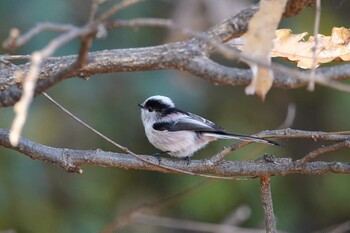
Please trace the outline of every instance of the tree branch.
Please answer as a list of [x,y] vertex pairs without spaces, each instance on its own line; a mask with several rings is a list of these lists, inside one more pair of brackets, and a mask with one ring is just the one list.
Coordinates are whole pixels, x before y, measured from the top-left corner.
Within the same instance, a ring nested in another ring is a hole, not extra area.
[[[301,165],[296,161],[286,158],[261,159],[254,161],[230,161],[222,160],[215,163],[211,159],[197,160],[192,160],[189,165],[184,161],[181,160],[162,158],[162,165],[168,167],[193,173],[206,174],[210,174],[229,177],[236,176],[283,176],[289,174],[294,174],[317,175],[329,173],[335,173],[350,174],[350,164],[338,162],[310,162]],[[97,165],[107,167],[114,167],[126,169],[133,169],[154,171],[158,171],[166,173],[176,173],[176,171],[166,170],[162,168],[142,161],[128,154],[108,152],[99,149],[95,150],[78,150],[62,148],[56,148],[42,145],[21,137],[18,146],[12,146],[8,139],[9,131],[4,129],[0,129],[0,145],[17,151],[33,159],[45,161],[61,167],[70,172],[82,173],[80,166],[87,165]],[[144,155],[138,155],[156,165],[158,161],[154,156]]]
[[265,224],[266,232],[269,233],[276,233],[276,222],[273,210],[272,196],[271,193],[271,181],[269,176],[264,176],[260,178],[261,198],[264,211],[265,219]]
[[350,148],[350,140],[346,140],[338,143],[333,144],[329,146],[322,147],[310,152],[297,162],[301,165],[302,165],[312,160],[313,160],[319,156],[326,153],[338,150],[342,148]]
[[204,222],[195,221],[187,220],[182,220],[173,218],[163,217],[151,215],[141,214],[139,213],[132,217],[133,222],[140,223],[157,226],[184,231],[198,232],[207,233],[230,232],[241,233],[262,233],[266,231],[259,229],[254,229],[244,228],[236,226],[221,224],[216,224]]
[[[274,130],[268,131],[264,131],[254,135],[253,136],[265,138],[271,138],[269,137],[278,138],[296,138],[311,139],[315,141],[321,140],[328,141],[338,142],[342,142],[343,147],[348,144],[345,143],[350,140],[350,135],[346,134],[341,134],[345,132],[335,133],[329,133],[318,131],[311,131],[297,130],[288,128],[286,129]],[[222,161],[227,155],[241,148],[246,145],[250,144],[251,142],[244,141],[240,141],[240,142],[233,144],[230,146],[221,150],[221,151],[212,157],[211,160],[215,163]],[[305,157],[309,157],[307,154]],[[336,148],[338,149],[342,147]],[[322,148],[319,149],[322,150]]]
[[33,28],[22,36],[19,35],[18,29],[13,29],[11,30],[9,38],[4,41],[2,46],[6,49],[13,50],[24,45],[36,35],[44,31],[45,31],[65,32],[77,29],[77,27],[71,25],[54,23],[46,22],[48,23],[39,23]]
[[[88,57],[88,65],[77,72],[59,76],[66,68],[75,62],[78,56],[66,56],[54,58],[48,58],[43,62],[36,89],[36,95],[49,88],[54,84],[65,79],[75,77],[88,77],[96,74],[116,72],[150,70],[173,69],[182,70],[197,75],[217,84],[226,85],[245,85],[251,81],[251,72],[247,70],[225,67],[210,60],[205,56],[215,47],[210,38],[223,42],[239,36],[247,30],[247,25],[250,18],[258,9],[256,5],[252,6],[232,17],[213,27],[206,32],[202,33],[200,37],[181,42],[150,47],[133,49],[122,49],[105,51],[90,53]],[[12,106],[18,100],[21,95],[21,79],[18,74],[28,74],[30,67],[28,63],[20,66],[4,68],[0,72],[0,107]],[[274,85],[278,87],[294,88],[306,85],[306,81],[296,81],[295,78],[289,77],[285,75],[277,75]],[[314,4],[315,0],[299,1],[290,1],[286,10],[285,16],[291,16],[298,13],[307,6]],[[97,30],[95,27],[85,28],[91,32]],[[58,25],[60,30],[66,30],[71,27],[62,28],[62,25]],[[79,31],[75,27],[71,26],[73,31]],[[172,25],[168,22],[163,22],[164,25]],[[337,80],[337,77],[332,76],[332,80]],[[126,25],[125,22],[118,25],[121,26]],[[111,25],[108,21],[104,25]],[[203,37],[208,39],[203,41]]]

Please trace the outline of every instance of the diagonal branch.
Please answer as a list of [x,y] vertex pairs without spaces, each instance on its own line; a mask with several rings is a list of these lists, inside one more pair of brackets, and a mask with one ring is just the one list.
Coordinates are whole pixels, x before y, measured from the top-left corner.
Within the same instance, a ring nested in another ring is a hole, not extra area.
[[208,185],[207,181],[206,183],[200,183],[194,186],[165,197],[159,200],[158,200],[151,202],[146,202],[131,210],[119,217],[114,221],[106,226],[100,233],[109,233],[114,232],[118,229],[119,229],[133,221],[134,218],[138,215],[147,210],[152,210],[156,208],[163,207],[163,206],[182,198],[202,188],[206,185]]
[[[10,37],[3,42],[3,46],[4,48],[13,50],[24,45],[25,44],[35,36],[43,31],[47,31],[64,32],[71,31],[77,29],[75,26],[64,24],[52,23],[46,22],[48,23],[39,23],[33,28],[29,31],[23,35],[19,36],[19,35],[18,31],[17,32],[15,31],[19,29],[12,29],[12,33],[10,31],[10,36]],[[15,35],[11,36],[11,34],[15,34]]]
[[184,231],[208,233],[228,232],[243,233],[262,233],[266,231],[260,229],[256,229],[246,228],[235,226],[223,224],[216,224],[204,222],[195,221],[191,220],[182,220],[173,218],[165,217],[150,215],[139,213],[132,217],[133,222],[162,227],[179,230],[182,232]]
[[329,146],[325,146],[312,151],[306,155],[301,159],[297,161],[300,164],[298,165],[303,165],[312,160],[318,157],[323,154],[341,149],[342,148],[350,148],[350,140],[346,140],[338,143],[333,144]]

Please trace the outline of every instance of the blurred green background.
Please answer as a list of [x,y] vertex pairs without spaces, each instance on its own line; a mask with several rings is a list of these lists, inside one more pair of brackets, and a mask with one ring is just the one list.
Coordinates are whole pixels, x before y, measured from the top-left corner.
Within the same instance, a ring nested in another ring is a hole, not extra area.
[[[264,222],[259,192],[259,181],[211,181],[197,177],[99,167],[84,167],[83,175],[69,174],[62,169],[41,161],[34,161],[16,152],[0,147],[0,232],[11,229],[17,232],[98,232],[118,217],[145,202],[154,201],[204,182],[205,186],[161,208],[157,208],[151,213],[161,216],[220,224],[237,208],[246,204],[251,210],[251,215],[241,226],[249,228],[262,227]],[[152,95],[160,94],[169,96],[182,108],[207,117],[223,126],[229,131],[244,134],[250,134],[269,129],[275,129],[284,121],[289,103],[296,105],[296,116],[292,128],[309,130],[338,131],[350,130],[350,95],[330,89],[317,86],[316,91],[311,93],[302,88],[298,90],[272,89],[263,104],[257,97],[246,96],[242,87],[215,86],[201,79],[179,71],[153,71],[147,72],[117,73],[93,76],[90,80],[70,79],[59,84],[47,92],[56,100],[94,127],[119,143],[138,153],[152,154],[157,151],[148,142],[144,134],[137,104]],[[309,232],[326,228],[350,220],[350,204],[349,199],[350,187],[349,176],[343,175],[302,176],[298,174],[272,178],[272,192],[278,228],[290,232]],[[54,106],[44,96],[38,96],[32,103],[23,136],[36,142],[50,146],[81,149],[99,148],[109,151],[119,150],[80,125]],[[0,0],[0,40],[7,38],[9,30],[15,26],[23,33],[39,22],[52,22],[82,25],[87,21],[91,1],[85,0],[21,0]],[[169,1],[146,1],[130,7],[117,14],[115,18],[152,17],[171,18],[187,26],[200,30],[204,30],[248,5],[249,1],[211,0]],[[136,29],[116,29],[108,32],[107,37],[93,41],[92,51],[107,49],[150,46],[183,39],[180,34],[161,29],[140,28]],[[280,148],[252,145],[229,156],[229,159],[240,160],[255,159],[266,153],[281,157],[299,158],[321,144],[305,140],[280,140],[285,146]],[[323,1],[320,32],[329,35],[333,26],[349,27],[350,1]],[[281,21],[281,27],[291,28],[295,34],[307,31],[313,35],[314,9],[310,7],[299,16]],[[16,51],[12,52],[1,49],[1,53],[28,54],[45,46],[58,33],[44,32]],[[185,232],[135,223],[131,223],[117,232]],[[195,155],[194,159],[209,157],[231,141],[219,141],[211,144],[204,150]],[[14,116],[12,108],[3,108],[0,112],[0,127],[9,129]],[[349,151],[344,150],[324,155],[320,159],[330,161],[348,161]],[[76,54],[80,43],[74,41],[59,49],[54,56]],[[219,56],[214,56],[217,61],[236,66],[245,66],[231,61],[225,61]],[[109,1],[100,7],[100,12],[112,6],[118,1]]]

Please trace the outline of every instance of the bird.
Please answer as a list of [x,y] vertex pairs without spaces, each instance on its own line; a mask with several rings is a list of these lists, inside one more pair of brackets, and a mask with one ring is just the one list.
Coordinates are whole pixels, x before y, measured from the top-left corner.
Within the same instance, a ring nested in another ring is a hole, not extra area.
[[[246,141],[276,145],[280,145],[276,142],[262,138],[226,132],[225,129],[217,125],[211,121],[192,113],[177,108],[172,100],[168,97],[159,95],[148,97],[143,103],[137,105],[141,108],[141,117],[146,136],[152,145],[164,153],[166,153],[173,157],[185,159],[189,163],[191,157],[194,153],[203,148],[209,143],[218,139],[236,139]],[[160,163],[159,152],[156,155]]]

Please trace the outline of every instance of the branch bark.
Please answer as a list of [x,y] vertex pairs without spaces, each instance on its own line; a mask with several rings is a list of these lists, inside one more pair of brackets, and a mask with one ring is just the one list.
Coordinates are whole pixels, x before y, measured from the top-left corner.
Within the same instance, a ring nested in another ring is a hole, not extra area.
[[273,210],[272,196],[271,191],[271,180],[269,176],[264,176],[260,178],[261,198],[264,211],[265,219],[265,224],[266,232],[269,233],[276,233],[276,222]]
[[[236,176],[283,176],[289,174],[320,175],[320,174],[333,173],[350,174],[350,164],[339,162],[309,162],[302,164],[287,158],[278,158],[260,159],[253,161],[231,161],[223,160],[215,162],[209,159],[199,160],[192,160],[188,166],[186,161],[181,160],[162,158],[162,165],[173,168],[194,173],[203,174],[210,174],[229,177]],[[165,170],[162,168],[142,161],[128,154],[110,152],[102,151],[101,149],[93,150],[78,150],[62,148],[55,148],[39,144],[21,137],[18,146],[12,146],[8,139],[9,131],[4,129],[0,129],[0,145],[7,148],[17,151],[35,160],[40,160],[48,162],[63,168],[68,172],[82,173],[82,165],[95,165],[107,167],[115,167],[125,169],[133,169],[154,171],[158,171],[166,173],[177,173],[174,171]],[[151,163],[157,164],[158,160],[154,156],[144,155],[138,155]]]
[[[185,71],[203,78],[211,82],[222,85],[247,85],[251,79],[251,74],[250,70],[225,67],[211,60],[207,57],[213,50],[215,46],[209,41],[212,39],[224,42],[241,35],[247,30],[247,25],[250,18],[258,9],[257,4],[252,6],[204,32],[200,38],[195,38],[182,42],[168,44],[144,48],[122,49],[95,52],[88,55],[88,65],[77,72],[66,74],[61,73],[76,61],[77,56],[66,56],[46,59],[42,65],[35,93],[39,94],[60,81],[74,77],[89,77],[93,75],[106,73],[170,69]],[[31,64],[25,64],[23,65],[7,67],[0,71],[0,107],[5,107],[13,105],[18,100],[22,93],[21,86],[21,77],[28,73]],[[278,87],[293,88],[306,85],[306,81],[300,81],[285,74],[277,74],[275,81],[274,86]],[[315,0],[307,0],[299,1],[295,0],[289,2],[288,6],[284,15],[289,17],[299,13],[303,9],[308,6],[314,4]],[[335,80],[348,78],[350,76],[336,76],[332,74],[330,79]],[[69,26],[62,28],[65,30],[78,30],[73,26]],[[108,21],[104,26],[111,25]],[[92,31],[97,30],[93,26]],[[203,37],[209,39],[203,41]],[[349,68],[346,72],[350,74]],[[61,30],[63,25],[59,25]],[[7,43],[13,45],[13,43]]]

